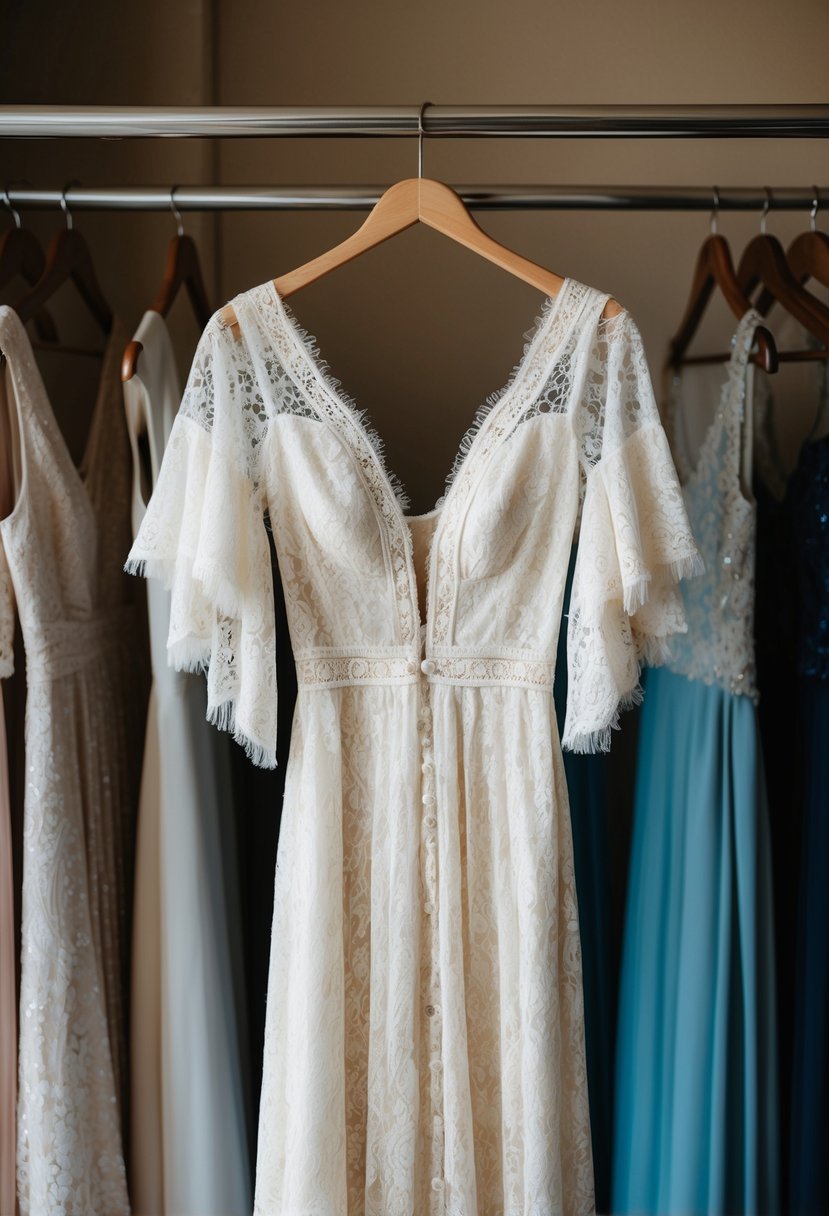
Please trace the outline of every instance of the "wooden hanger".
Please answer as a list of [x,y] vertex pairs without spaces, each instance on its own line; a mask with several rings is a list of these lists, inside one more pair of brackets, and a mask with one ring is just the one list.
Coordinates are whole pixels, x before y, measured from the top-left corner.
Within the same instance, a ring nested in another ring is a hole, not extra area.
[[[816,219],[820,203],[819,187],[813,185],[814,199],[810,215],[810,228],[796,237],[789,246],[786,252],[786,259],[794,276],[802,286],[812,278],[825,287],[829,287],[829,234],[817,230]],[[773,305],[775,296],[765,289],[758,300],[757,308],[765,316]]]
[[[715,286],[719,288],[734,316],[739,320],[751,307],[751,301],[738,281],[727,239],[717,232],[717,215],[719,208],[719,192],[714,186],[714,206],[710,221],[710,233],[703,243],[697,261],[684,317],[670,344],[670,365],[675,368],[685,364],[719,362],[729,358],[728,353],[686,357],[686,352],[698,328]],[[753,359],[768,372],[776,372],[778,364],[778,355],[773,335],[765,326],[758,326],[755,332],[757,352]]]
[[[789,264],[779,239],[765,231],[765,222],[771,202],[771,192],[766,188],[767,197],[761,222],[761,232],[749,242],[740,260],[737,275],[740,286],[750,295],[759,283],[765,290],[758,304],[758,311],[762,311],[760,303],[768,307],[776,300],[825,347],[829,348],[829,309],[815,296],[804,288]],[[829,349],[814,351],[788,351],[779,356],[792,361],[799,359],[829,357]]]
[[62,192],[61,207],[66,218],[66,226],[58,231],[52,239],[47,252],[45,269],[34,287],[15,307],[24,324],[31,320],[44,305],[66,281],[70,279],[105,335],[110,333],[113,319],[112,310],[97,280],[90,251],[85,238],[74,228],[66,197],[68,186]]
[[[184,232],[182,217],[175,204],[174,193],[177,187],[172,187],[170,194],[170,204],[177,222],[177,232],[171,240],[168,250],[163,280],[150,309],[163,316],[167,316],[181,288],[185,287],[199,326],[204,329],[212,314],[203,279],[197,248],[192,238]],[[135,375],[138,358],[144,344],[132,339],[124,350],[121,367],[121,380],[127,382]]]
[[[45,255],[38,239],[30,229],[24,228],[19,214],[12,204],[7,187],[3,191],[3,201],[14,219],[14,227],[0,236],[0,287],[4,286],[19,275],[32,287],[44,271]],[[43,342],[55,343],[58,339],[58,333],[53,319],[46,309],[40,309],[33,319],[39,337]]]
[[[456,191],[446,184],[421,175],[422,164],[423,112],[427,103],[423,103],[419,118],[419,176],[396,182],[384,192],[361,226],[345,240],[312,260],[274,280],[279,296],[285,298],[418,222],[426,224],[552,297],[557,295],[564,283],[564,278],[500,243],[480,228]],[[239,337],[239,326],[232,305],[228,304],[221,311],[221,319]],[[609,300],[603,315],[611,317],[622,310],[616,300]]]

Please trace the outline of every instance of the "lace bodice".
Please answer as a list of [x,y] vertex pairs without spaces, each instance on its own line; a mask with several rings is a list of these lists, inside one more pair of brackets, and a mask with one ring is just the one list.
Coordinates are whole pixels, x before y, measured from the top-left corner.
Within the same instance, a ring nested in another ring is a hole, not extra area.
[[19,463],[17,474],[20,491],[14,510],[0,522],[0,676],[12,674],[12,583],[27,590],[16,603],[25,645],[29,680],[75,670],[99,650],[103,633],[116,637],[138,600],[134,583],[122,573],[123,556],[130,546],[129,516],[113,507],[113,502],[129,501],[129,446],[119,393],[118,362],[129,335],[117,318],[107,340],[92,423],[80,470],[76,469],[52,412],[27,334],[15,311],[6,305],[0,308],[0,347],[5,355],[11,396],[19,402],[19,413],[13,409],[8,416],[15,432],[20,431],[11,447]]
[[720,391],[716,412],[700,445],[696,462],[691,462],[683,434],[696,419],[689,417],[693,408],[682,395],[692,373],[688,368],[671,376],[668,398],[668,423],[675,458],[692,527],[705,563],[705,574],[681,588],[689,631],[673,641],[668,667],[691,678],[758,699],[754,654],[754,572],[757,511],[750,490],[750,453],[753,440],[752,403],[754,369],[749,358],[760,316],[752,309],[743,316],[732,339],[733,348]]
[[554,659],[569,548],[581,506],[581,543],[569,619],[570,694],[563,743],[574,750],[606,748],[621,705],[637,698],[640,661],[661,656],[665,637],[685,627],[675,580],[696,568],[698,557],[655,401],[638,329],[627,311],[603,321],[606,295],[568,278],[556,299],[547,298],[507,384],[481,407],[463,442],[441,499],[427,564],[426,620],[421,623],[405,491],[385,466],[380,438],[333,377],[271,281],[233,299],[242,334],[237,340],[216,313],[201,338],[152,501],[130,556],[129,569],[160,574],[174,590],[168,650],[173,665],[207,669],[211,719],[232,730],[258,762],[275,763],[276,699],[271,576],[263,517],[270,514],[300,680],[308,685],[418,679],[423,625],[425,655],[437,679],[546,686]]

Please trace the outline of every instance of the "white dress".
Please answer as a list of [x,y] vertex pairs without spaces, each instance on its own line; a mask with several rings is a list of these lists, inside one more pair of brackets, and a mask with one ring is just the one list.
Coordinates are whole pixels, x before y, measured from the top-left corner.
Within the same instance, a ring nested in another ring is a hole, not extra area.
[[506,385],[479,409],[435,510],[407,517],[405,493],[384,465],[380,442],[270,281],[234,298],[239,338],[214,314],[199,344],[156,488],[129,559],[129,569],[162,577],[174,595],[167,654],[172,665],[207,669],[210,719],[231,731],[260,764],[274,764],[276,707],[272,588],[266,526],[273,529],[299,683],[278,853],[255,1202],[260,1216],[543,1216],[594,1211],[584,1045],[580,947],[567,794],[551,689],[570,547],[582,505],[581,538],[568,623],[569,696],[563,743],[572,750],[606,749],[621,707],[638,699],[641,661],[664,656],[667,637],[685,626],[676,580],[700,563],[656,405],[638,328],[627,312],[602,320],[608,296],[569,278],[555,299],[547,298]]
[[[131,1030],[132,1097],[130,1191],[134,1216],[247,1216],[252,1205],[242,1033],[246,1029],[240,968],[242,955],[233,804],[226,739],[206,723],[204,679],[175,672],[167,666],[165,649],[170,617],[170,597],[161,585],[152,582],[147,587],[153,676],[139,808],[132,965]],[[173,349],[164,319],[154,311],[146,312],[134,336],[143,346],[136,374],[123,387],[133,455],[133,527],[139,528],[145,509],[145,482],[154,483],[181,397]],[[142,435],[146,438],[148,468],[142,466]]]
[[0,521],[0,673],[11,671],[11,596],[17,605],[26,658],[25,758],[17,1138],[18,1201],[22,1216],[126,1216],[129,1211],[123,1144],[129,1101],[127,1033],[130,921],[135,825],[149,679],[145,610],[120,567],[130,542],[129,495],[131,460],[118,368],[128,333],[116,319],[109,334],[82,468],[76,468],[57,424],[24,327],[11,307],[0,306],[0,346],[6,361],[0,408],[8,411],[18,494],[12,511]]

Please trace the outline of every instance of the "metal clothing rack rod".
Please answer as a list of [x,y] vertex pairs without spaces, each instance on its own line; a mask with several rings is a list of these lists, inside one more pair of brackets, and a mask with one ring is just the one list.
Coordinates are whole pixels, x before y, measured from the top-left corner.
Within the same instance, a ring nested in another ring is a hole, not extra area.
[[[468,207],[475,210],[571,210],[712,211],[714,201],[713,187],[492,185],[454,186]],[[179,211],[368,210],[377,203],[386,186],[242,186],[192,186],[175,186],[174,204]],[[75,186],[62,189],[38,189],[11,184],[7,195],[14,208],[59,209],[63,196],[70,211],[84,210],[167,211],[171,209],[171,186]],[[718,211],[760,211],[769,202],[769,212],[819,210],[823,200],[829,209],[829,187],[752,187],[718,187]]]
[[[423,110],[422,131],[432,137],[669,138],[743,138],[776,137],[826,138],[829,134],[829,105],[527,106],[453,106],[427,103]],[[0,107],[0,137],[29,138],[247,137],[320,136],[410,136],[419,134],[421,106],[128,107],[8,105]]]

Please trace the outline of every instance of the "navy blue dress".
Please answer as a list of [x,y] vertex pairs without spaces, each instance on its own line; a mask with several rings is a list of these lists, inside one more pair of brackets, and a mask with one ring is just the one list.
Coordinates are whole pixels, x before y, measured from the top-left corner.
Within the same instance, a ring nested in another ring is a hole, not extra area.
[[797,1216],[829,1212],[829,880],[829,629],[829,435],[804,445],[789,484],[794,545],[797,560],[799,619],[799,704],[804,776],[803,823],[796,962],[790,1150],[790,1210]]

